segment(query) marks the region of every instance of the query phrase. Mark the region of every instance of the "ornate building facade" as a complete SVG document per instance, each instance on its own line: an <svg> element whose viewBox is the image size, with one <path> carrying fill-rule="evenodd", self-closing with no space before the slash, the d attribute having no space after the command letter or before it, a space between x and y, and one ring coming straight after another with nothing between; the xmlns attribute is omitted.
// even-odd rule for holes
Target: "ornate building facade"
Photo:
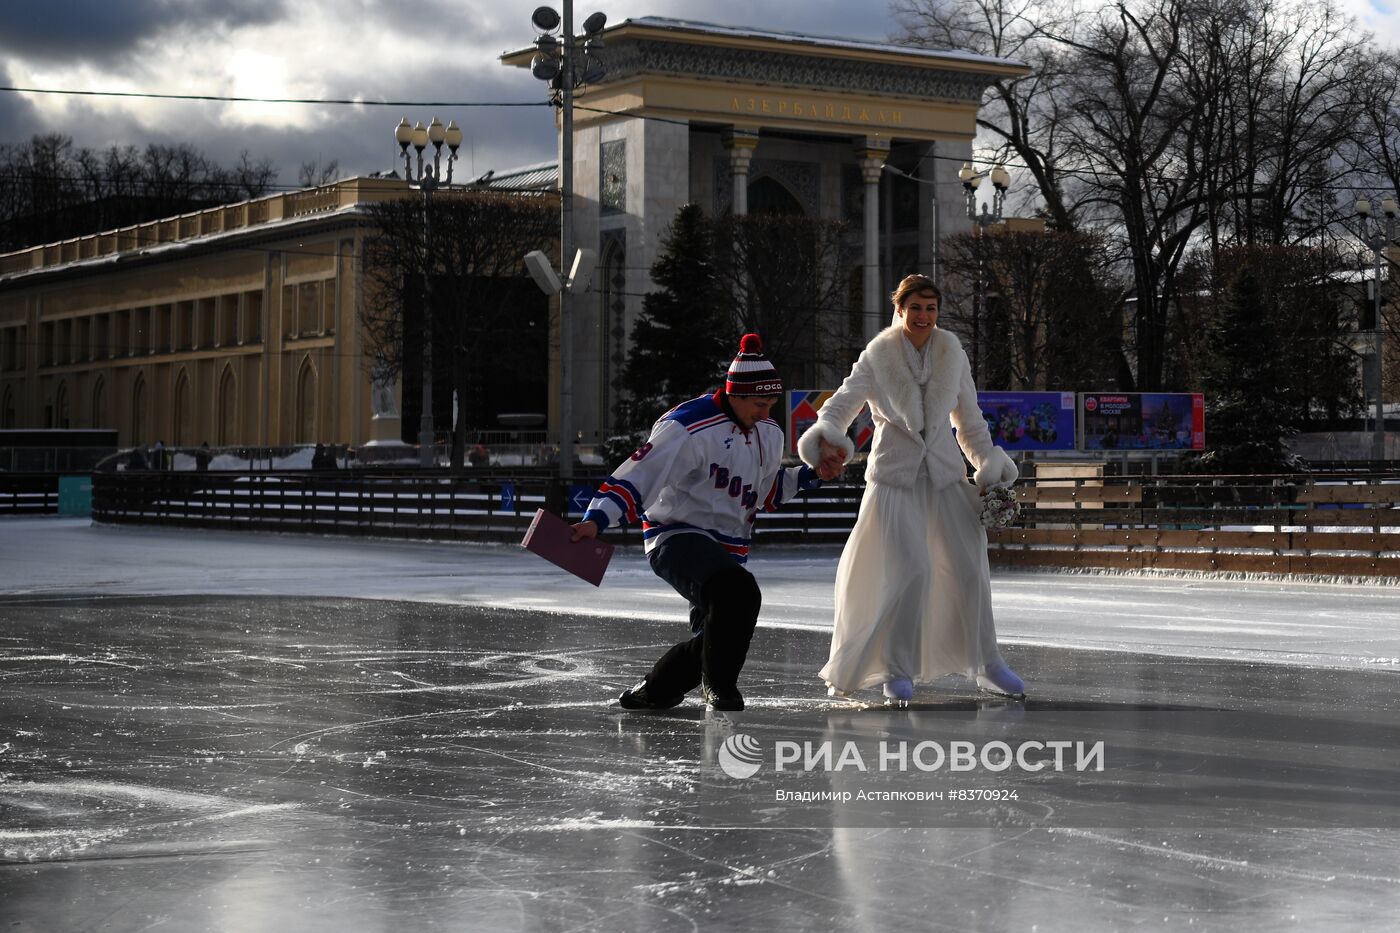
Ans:
<svg viewBox="0 0 1400 933"><path fill-rule="evenodd" d="M577 96L574 139L574 243L597 249L598 267L586 296L574 299L572 384L577 438L586 447L607 437L618 400L616 382L663 238L681 205L694 202L713 215L772 209L850 223L858 262L831 272L851 282L853 336L862 341L889 321L884 295L908 271L936 272L938 240L968 228L957 170L969 159L980 97L991 81L1027 72L1019 63L976 55L740 29L644 17L605 30L606 76ZM366 203L410 194L402 179L357 178L310 190L264 198L0 256L0 427L116 427L121 444L280 446L303 443L361 444L373 438L373 406L358 315ZM488 185L531 188L557 183L557 165L498 174ZM558 340L550 340L552 359L523 378L551 381L550 399L558 399ZM502 56L508 66L529 67L534 47ZM834 360L828 383L843 376Z"/></svg>
<svg viewBox="0 0 1400 933"><path fill-rule="evenodd" d="M617 400L616 378L664 236L681 205L697 202L711 216L772 208L851 224L858 259L853 269L832 271L854 282L857 339L863 341L889 322L885 296L900 276L915 271L936 274L937 240L969 228L957 171L970 157L980 99L991 82L1029 71L1018 62L953 51L931 51L884 44L734 28L648 16L625 21L602 32L605 77L576 93L574 114L575 244L596 248L600 262L589 300L576 303L573 371L574 422L585 445L606 436ZM536 50L532 46L501 57L508 66L529 67ZM821 377L832 383L845 374L834 370Z"/></svg>
<svg viewBox="0 0 1400 933"><path fill-rule="evenodd" d="M356 178L313 189L230 205L0 256L0 426L24 428L116 428L121 446L148 445L160 439L168 446L284 446L319 442L358 445L373 439L371 386L359 318L364 279L359 259L369 232L365 207L376 201L417 195L398 179Z"/></svg>

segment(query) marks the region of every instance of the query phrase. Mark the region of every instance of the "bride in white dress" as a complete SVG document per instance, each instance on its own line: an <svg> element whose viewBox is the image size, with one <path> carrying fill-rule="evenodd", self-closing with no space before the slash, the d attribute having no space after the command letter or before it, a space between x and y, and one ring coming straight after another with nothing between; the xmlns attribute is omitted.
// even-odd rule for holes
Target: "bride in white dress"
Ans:
<svg viewBox="0 0 1400 933"><path fill-rule="evenodd" d="M990 485L1013 482L1019 474L1013 461L993 442L979 408L967 356L955 335L936 327L941 293L926 275L905 277L892 295L896 321L870 341L846 379L799 441L799 454L810 466L848 460L855 449L845 432L864 404L869 404L875 427L862 504L838 566L835 587L835 624L829 660L820 673L836 696L881 684L888 699L904 705L913 697L913 684L956 672L974 679L982 688L1019 697L1025 687L998 652L992 612L986 534L981 524L978 497ZM974 486L967 485L963 453L975 468Z"/></svg>

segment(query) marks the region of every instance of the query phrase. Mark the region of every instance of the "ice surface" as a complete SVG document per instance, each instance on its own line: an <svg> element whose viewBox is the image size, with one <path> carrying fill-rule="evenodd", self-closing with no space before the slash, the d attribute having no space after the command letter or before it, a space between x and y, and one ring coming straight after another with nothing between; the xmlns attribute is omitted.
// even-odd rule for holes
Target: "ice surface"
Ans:
<svg viewBox="0 0 1400 933"><path fill-rule="evenodd" d="M761 548L751 565L764 586L765 612L743 680L751 710L734 718L708 715L692 699L669 715L624 714L613 701L686 626L683 608L634 551L621 552L600 591L515 548L87 526L77 519L0 521L0 925L23 930L806 930L1391 929L1400 898L1400 678L1400 591L1393 587L997 573L993 591L1007 657L1032 688L1027 704L981 699L957 679L922 689L912 710L827 700L814 673L825 656L834 550ZM769 757L754 778L738 780L721 771L719 752L740 733L760 743L906 743L1071 734L1105 739L1108 768L1096 775L974 772L969 787L1019 791L1019 801L931 808L782 802L776 793L958 787L954 774L777 771Z"/></svg>
<svg viewBox="0 0 1400 933"><path fill-rule="evenodd" d="M0 521L0 593L192 594L345 596L543 610L611 618L681 620L685 611L673 592L653 575L639 548L620 548L600 590L577 581L517 546L434 543L127 527L93 527L84 519L44 517ZM1400 586L1193 579L1166 577L994 571L993 601L1002 642L1337 667L1375 666L1400 670ZM766 547L759 539L750 562L765 594L762 625L830 629L837 548Z"/></svg>

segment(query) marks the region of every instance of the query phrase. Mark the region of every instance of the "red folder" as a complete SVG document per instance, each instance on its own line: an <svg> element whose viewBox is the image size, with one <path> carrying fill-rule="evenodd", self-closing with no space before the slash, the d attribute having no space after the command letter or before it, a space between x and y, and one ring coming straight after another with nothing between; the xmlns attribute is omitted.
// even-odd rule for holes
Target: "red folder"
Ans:
<svg viewBox="0 0 1400 933"><path fill-rule="evenodd" d="M595 586L599 586L612 556L615 545L594 538L571 542L572 528L569 522L543 509L539 509L521 542L522 546Z"/></svg>

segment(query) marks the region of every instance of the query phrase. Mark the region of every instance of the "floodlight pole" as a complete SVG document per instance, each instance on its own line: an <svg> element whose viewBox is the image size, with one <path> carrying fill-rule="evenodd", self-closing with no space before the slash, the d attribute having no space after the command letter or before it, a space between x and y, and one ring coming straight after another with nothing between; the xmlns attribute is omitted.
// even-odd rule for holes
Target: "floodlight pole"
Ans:
<svg viewBox="0 0 1400 933"><path fill-rule="evenodd" d="M561 223L560 236L560 274L566 280L569 273L568 265L572 252L573 144L573 64L574 48L572 0L562 0L561 103L560 168ZM573 348L572 316L569 312L570 289L566 287L559 292L560 340L560 412L559 473L561 480L567 481L573 478L573 393L571 367Z"/></svg>
<svg viewBox="0 0 1400 933"><path fill-rule="evenodd" d="M559 124L560 260L560 277L566 283L559 293L559 477L567 481L573 478L574 445L572 365L573 341L572 290L586 287L587 272L581 271L577 281L570 266L575 261L572 231L574 183L573 149L574 95L577 83L601 79L603 71L596 54L602 47L600 33L606 25L606 15L597 11L584 20L584 69L576 69L575 58L581 46L573 31L573 0L562 0L562 16L550 7L542 6L533 11L532 23L539 32L536 41L538 51L531 63L532 74L538 79L548 81L559 94L550 98L560 106ZM556 27L561 32L558 42L552 37Z"/></svg>

